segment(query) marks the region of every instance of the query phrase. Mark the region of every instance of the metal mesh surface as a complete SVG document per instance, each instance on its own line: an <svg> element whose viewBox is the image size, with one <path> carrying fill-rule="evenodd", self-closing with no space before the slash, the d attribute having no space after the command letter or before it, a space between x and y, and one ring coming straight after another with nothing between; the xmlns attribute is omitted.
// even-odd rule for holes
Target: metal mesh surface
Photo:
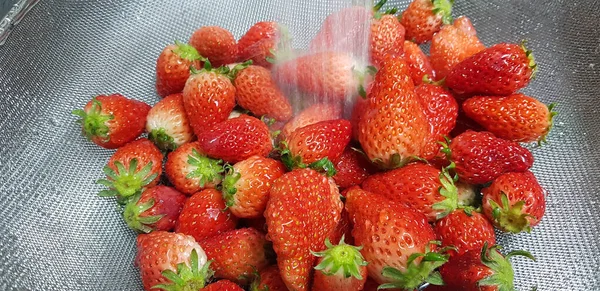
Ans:
<svg viewBox="0 0 600 291"><path fill-rule="evenodd" d="M283 1L120 1L47 1L39 2L16 27L4 45L0 47L0 290L141 290L138 272L133 263L135 251L134 234L123 222L113 201L99 198L95 194L102 188L93 182L102 176L101 169L112 153L84 140L70 111L83 106L91 97L101 93L120 92L127 96L153 104L159 99L154 90L154 67L156 58L166 44L176 39L187 40L195 29L204 25L220 25L229 29L239 38L256 20L279 19L289 25L297 46L306 46L326 15L345 4L342 0ZM600 10L600 2L593 0L550 1L496 0L457 0L454 16L469 15L486 46L502 41L515 42L527 39L536 56L540 69L536 79L523 91L548 103L557 101L560 114L556 120L556 127L549 137L550 144L533 150L536 160L533 170L541 183L549 192L547 213L541 224L530 234L500 235L498 240L507 250L528 249L537 257L538 263L514 259L517 285L520 290L529 290L536 285L539 290L600 290L600 250L598 245L600 228L600 152L596 144L600 137L598 91L600 87L600 21L595 13ZM408 1L394 3L405 9Z"/></svg>

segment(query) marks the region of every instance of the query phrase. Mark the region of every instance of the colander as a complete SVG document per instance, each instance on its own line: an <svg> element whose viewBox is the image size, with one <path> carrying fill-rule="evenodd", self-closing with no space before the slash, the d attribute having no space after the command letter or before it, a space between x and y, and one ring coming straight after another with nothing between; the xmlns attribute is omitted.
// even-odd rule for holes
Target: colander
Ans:
<svg viewBox="0 0 600 291"><path fill-rule="evenodd" d="M141 290L139 275L134 263L135 235L124 223L113 200L100 198L96 195L102 187L93 182L102 176L101 170L112 153L84 140L70 110L81 107L96 94L117 92L153 105L159 99L154 89L154 67L156 58L165 45L177 39L186 41L196 28L206 25L219 25L229 29L239 38L255 21L278 19L288 25L297 47L306 47L327 14L347 5L344 0L315 0L297 1L275 0L248 1L244 0L210 1L42 0L19 21L18 10L25 10L33 1L22 0L0 27L1 33L12 32L0 49L0 290ZM533 171L549 193L547 211L542 223L529 234L509 235L499 234L498 241L506 250L527 249L535 255L537 263L515 258L516 285L519 290L600 290L600 152L599 147L600 35L599 0L485 0L456 0L454 16L467 15L473 22L482 41L488 46L500 42L518 42L528 39L528 47L534 51L540 69L535 79L523 92L548 103L557 102L559 112L547 146L531 147L536 159ZM408 4L408 0L390 2L403 10Z"/></svg>

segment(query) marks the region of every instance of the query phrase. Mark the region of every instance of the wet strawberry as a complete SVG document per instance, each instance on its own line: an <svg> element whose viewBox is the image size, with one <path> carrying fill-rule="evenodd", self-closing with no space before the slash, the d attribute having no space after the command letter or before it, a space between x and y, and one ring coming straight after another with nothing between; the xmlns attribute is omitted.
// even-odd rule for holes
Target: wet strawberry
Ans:
<svg viewBox="0 0 600 291"><path fill-rule="evenodd" d="M213 66L217 67L235 62L237 60L238 52L238 48L234 36L227 30L221 27L215 26L205 26L196 30L191 37L189 41L190 45L193 46L202 57L209 60Z"/></svg>

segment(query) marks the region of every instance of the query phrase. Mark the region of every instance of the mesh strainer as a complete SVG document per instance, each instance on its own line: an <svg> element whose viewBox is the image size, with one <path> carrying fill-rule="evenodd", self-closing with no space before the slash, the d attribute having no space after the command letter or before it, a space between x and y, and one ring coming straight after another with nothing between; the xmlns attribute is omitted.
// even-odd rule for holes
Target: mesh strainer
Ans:
<svg viewBox="0 0 600 291"><path fill-rule="evenodd" d="M135 251L134 235L123 222L113 202L96 196L101 187L94 184L111 153L83 140L70 110L83 106L87 100L100 93L120 92L127 96L153 104L158 100L154 87L154 62L164 45L176 39L186 40L195 28L205 25L218 25L229 28L237 38L256 21L284 18L294 35L296 45L304 48L327 14L346 4L341 0L286 1L282 0L179 1L119 0L107 1L45 0L37 4L20 22L0 50L0 225L0 290L141 290L138 273L133 263ZM524 92L547 102L559 102L556 126L549 138L551 144L533 150L536 160L533 170L549 193L547 214L541 224L531 234L499 235L499 242L508 249L528 249L537 257L538 263L518 259L514 261L518 289L529 290L535 285L540 290L600 290L600 251L598 242L600 229L600 152L595 145L600 136L598 93L600 86L600 21L595 13L600 10L600 2L595 0L524 1L520 0L457 0L454 16L469 15L486 46L503 41L518 42L525 38L536 55L541 72ZM393 3L405 9L408 0Z"/></svg>

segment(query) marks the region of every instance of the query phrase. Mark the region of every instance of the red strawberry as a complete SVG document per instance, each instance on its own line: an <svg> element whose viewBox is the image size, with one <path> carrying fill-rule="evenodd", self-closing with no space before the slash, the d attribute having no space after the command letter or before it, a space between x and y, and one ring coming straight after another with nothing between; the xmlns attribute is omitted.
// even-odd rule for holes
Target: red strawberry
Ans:
<svg viewBox="0 0 600 291"><path fill-rule="evenodd" d="M334 231L329 235L328 239L331 241L340 241L344 236L346 243L350 244L354 244L354 240L351 233L352 229L352 224L348 212L344 209L342 209L340 220ZM340 194L345 197L345 191Z"/></svg>
<svg viewBox="0 0 600 291"><path fill-rule="evenodd" d="M449 135L453 128L455 127L459 109L456 101L452 94L443 88L432 84L423 84L415 88L415 92L427 118L430 126L430 135L427 143L421 157L430 161L437 157L441 156L440 150L441 148L439 142Z"/></svg>
<svg viewBox="0 0 600 291"><path fill-rule="evenodd" d="M170 187L160 185L148 189L136 196L126 205L123 211L123 216L126 223L133 229L140 232L148 233L152 231L169 231L173 229L187 197L180 192Z"/></svg>
<svg viewBox="0 0 600 291"><path fill-rule="evenodd" d="M443 24L452 24L452 12L453 0L413 0L406 10L401 14L401 23L406 29L406 38L419 44L430 41L435 33L438 32Z"/></svg>
<svg viewBox="0 0 600 291"><path fill-rule="evenodd" d="M90 140L103 148L112 149L118 148L136 139L139 135L143 133L147 114L150 109L150 106L142 102L126 98L120 94L113 94L109 95L99 95L87 103L83 110L78 109L71 112L81 118L77 122L81 124L83 134Z"/></svg>
<svg viewBox="0 0 600 291"><path fill-rule="evenodd" d="M165 166L165 172L169 180L177 190L189 195L206 188L213 188L220 184L222 178L221 175L224 171L221 160L216 160L208 157L204 153L197 142L191 142L183 145L169 154Z"/></svg>
<svg viewBox="0 0 600 291"><path fill-rule="evenodd" d="M109 188L100 192L99 195L105 197L116 196L119 203L125 203L134 195L145 188L154 186L158 183L162 170L162 164L163 156L159 149L149 140L143 138L132 142L118 149L111 157L104 169L107 178L99 180L96 182Z"/></svg>
<svg viewBox="0 0 600 291"><path fill-rule="evenodd" d="M449 250L448 253L452 255L461 255L468 251L480 251L486 241L490 245L496 244L496 238L493 225L487 219L483 214L469 209L457 209L437 222L433 228L438 238L442 243L443 246L452 246L456 248L455 250Z"/></svg>
<svg viewBox="0 0 600 291"><path fill-rule="evenodd" d="M193 46L201 56L209 60L213 66L217 67L235 62L238 56L238 48L234 36L226 29L216 26L205 26L196 30L191 37L189 42L191 46Z"/></svg>
<svg viewBox="0 0 600 291"><path fill-rule="evenodd" d="M228 280L219 280L219 281L212 283L201 289L199 290L202 291L244 291L244 289L240 287L240 286L233 282Z"/></svg>
<svg viewBox="0 0 600 291"><path fill-rule="evenodd" d="M501 43L488 48L456 64L446 78L446 85L454 91L461 94L509 95L527 86L530 80L533 76L537 68L532 53L522 45Z"/></svg>
<svg viewBox="0 0 600 291"><path fill-rule="evenodd" d="M450 137L455 137L467 131L485 131L485 129L479 125L479 124L468 117L466 115L460 103L459 104L459 111L457 119L455 128L450 132Z"/></svg>
<svg viewBox="0 0 600 291"><path fill-rule="evenodd" d="M467 131L452 139L449 148L443 150L447 153L449 152L449 159L456 164L456 172L460 179L471 184L483 184L492 181L504 173L509 172L522 172L528 170L533 164L534 159L530 151L522 147L517 143L501 139L488 132L479 132Z"/></svg>
<svg viewBox="0 0 600 291"><path fill-rule="evenodd" d="M272 53L276 50L281 34L279 25L275 22L258 22L251 27L239 40L238 44L239 54L238 61L243 62L248 60L252 60L253 64L269 68L273 65L267 60L274 57Z"/></svg>
<svg viewBox="0 0 600 291"><path fill-rule="evenodd" d="M242 218L255 218L262 217L269 198L269 191L274 181L285 173L285 167L281 162L272 159L259 156L253 156L245 160L241 161L230 167L228 172L223 181L222 190L225 201L228 208L235 216Z"/></svg>
<svg viewBox="0 0 600 291"><path fill-rule="evenodd" d="M432 79L435 79L433 68L427 55L425 55L418 45L413 42L409 41L404 41L404 58L409 68L411 77L416 87L422 83L423 83L423 78L427 76Z"/></svg>
<svg viewBox="0 0 600 291"><path fill-rule="evenodd" d="M340 219L340 213L343 207L338 190L334 183L326 177L311 169L297 169L285 174L275 181L270 192L270 196L265 213L268 227L268 235L273 244L280 270L287 270L282 273L283 280L289 289L293 290L304 291L308 290L311 277L311 271L315 259L310 252L324 250L324 240L336 227Z"/></svg>
<svg viewBox="0 0 600 291"><path fill-rule="evenodd" d="M195 241L191 236L175 233L160 231L155 231L149 234L140 234L137 238L137 252L136 261L137 265L140 269L141 279L145 290L154 291L163 290L175 279L179 278L178 274L174 273L180 269L188 271L193 275L180 282L181 288L176 290L197 290L204 287L205 281L210 278L208 267L207 259L203 249ZM189 289L182 289L185 285Z"/></svg>
<svg viewBox="0 0 600 291"><path fill-rule="evenodd" d="M235 229L237 218L230 213L232 212L225 210L225 204L219 191L214 189L206 189L192 195L185 203L175 227L175 232L190 235L200 242L215 235Z"/></svg>
<svg viewBox="0 0 600 291"><path fill-rule="evenodd" d="M340 156L350 141L352 132L350 122L343 119L323 121L300 128L294 131L291 135L286 138L286 142L289 149L289 154L292 160L282 158L282 161L290 168L299 164L305 164L307 165L327 157L330 161L335 160Z"/></svg>
<svg viewBox="0 0 600 291"><path fill-rule="evenodd" d="M467 116L474 120L497 137L518 142L545 141L547 135L552 127L552 123L553 117L557 114L553 110L554 104L547 106L534 98L521 94L515 94L505 97L473 97L464 102L462 106Z"/></svg>
<svg viewBox="0 0 600 291"><path fill-rule="evenodd" d="M333 179L340 188L347 188L361 184L369 175L375 173L376 169L363 154L353 149L348 147L343 152L334 162L334 166L337 172L337 174L333 176Z"/></svg>
<svg viewBox="0 0 600 291"><path fill-rule="evenodd" d="M268 257L266 252L270 247L263 234L252 228L246 228L228 231L211 237L205 240L200 243L206 253L208 260L212 260L211 267L214 271L214 276L244 284L251 278L254 272L259 271L269 265Z"/></svg>
<svg viewBox="0 0 600 291"><path fill-rule="evenodd" d="M407 289L405 290L413 290L426 280L431 283L436 282L434 270L446 261L447 256L429 251L430 244L435 238L434 232L423 214L378 195L367 192L357 187L352 187L347 193L346 207L354 224L352 233L355 239L355 244L364 246L361 252L368 263L367 268L370 277L381 284L393 282L380 287Z"/></svg>
<svg viewBox="0 0 600 291"><path fill-rule="evenodd" d="M192 141L195 137L185 112L182 93L178 93L167 96L152 107L148 113L146 124L146 130L149 134L149 139L155 143L161 150L168 151L173 150L185 143Z"/></svg>
<svg viewBox="0 0 600 291"><path fill-rule="evenodd" d="M156 65L156 89L158 94L163 97L173 94L182 92L187 80L190 75L190 67L200 68L200 61L202 57L194 47L190 45L176 41L176 43L169 45L162 51L157 60Z"/></svg>
<svg viewBox="0 0 600 291"><path fill-rule="evenodd" d="M539 184L533 173L528 171L520 173L506 173L495 179L493 183L488 187L482 190L483 196L483 207L484 213L492 222L497 227L503 231L517 233L523 231L529 231L540 222L545 212L546 204L545 196L546 192Z"/></svg>
<svg viewBox="0 0 600 291"><path fill-rule="evenodd" d="M363 149L369 158L383 167L396 167L410 157L420 155L426 143L428 137L429 126L425 115L414 92L414 88L406 62L399 57L389 57L385 64L376 74L374 83L370 90L363 113L358 125L359 129L358 137Z"/></svg>
<svg viewBox="0 0 600 291"><path fill-rule="evenodd" d="M429 222L433 222L444 217L453 211L458 207L458 194L456 186L454 184L454 179L445 169L441 171L434 167L426 164L416 163L383 173L376 174L369 177L363 182L362 186L364 190L386 197L386 198L422 213L426 216Z"/></svg>
<svg viewBox="0 0 600 291"><path fill-rule="evenodd" d="M267 116L282 121L286 121L292 117L292 108L289 102L272 79L270 71L260 66L251 66L240 71L237 76L234 82L236 89L236 99L238 104L244 108L250 110L255 116Z"/></svg>
<svg viewBox="0 0 600 291"><path fill-rule="evenodd" d="M504 256L496 250L500 247L492 247L488 249L487 242L481 250L477 250L469 251L462 255L452 257L449 261L440 268L440 272L446 286L447 290L476 291L486 291L515 290L514 285L514 272L509 259L515 256L523 256L535 260L530 253L523 251L513 251Z"/></svg>
<svg viewBox="0 0 600 291"><path fill-rule="evenodd" d="M226 67L221 67L217 69L213 69L209 66L191 75L187 81L183 91L183 95L184 107L190 124L197 136L204 131L210 129L213 125L226 120L235 106L235 94L236 90L231 81L236 70L231 71Z"/></svg>
<svg viewBox="0 0 600 291"><path fill-rule="evenodd" d="M250 287L250 291L287 291L288 289L282 279L277 265L273 265L266 268L261 271L260 272L258 277L253 283Z"/></svg>
<svg viewBox="0 0 600 291"><path fill-rule="evenodd" d="M447 76L455 65L467 58L485 49L485 46L481 43L476 35L476 32L469 19L463 16L456 19L453 25L449 25L445 26L433 37L430 49L430 58L431 64L435 72L436 79L440 80Z"/></svg>
<svg viewBox="0 0 600 291"><path fill-rule="evenodd" d="M286 123L281 132L279 136L280 139L283 140L293 132L297 129L313 124L323 121L330 120L340 119L342 116L342 107L334 104L316 104L309 107L302 111L287 123Z"/></svg>
<svg viewBox="0 0 600 291"><path fill-rule="evenodd" d="M370 43L369 35L371 27L371 23L373 16L373 10L363 6L351 6L339 10L327 16L317 34L311 41L309 45L310 52L341 51L351 53L358 56L362 56L367 52L366 44Z"/></svg>
<svg viewBox="0 0 600 291"><path fill-rule="evenodd" d="M381 67L387 55L402 55L405 36L405 29L393 14L386 14L376 13L371 24L370 39L370 50L371 62L377 67Z"/></svg>
<svg viewBox="0 0 600 291"><path fill-rule="evenodd" d="M358 291L362 290L367 278L367 263L360 252L362 248L349 245L344 242L344 237L342 237L338 245L332 245L328 238L325 242L327 248L324 251L312 253L318 258L313 281L313 291L324 290L339 290Z"/></svg>
<svg viewBox="0 0 600 291"><path fill-rule="evenodd" d="M259 119L246 115L241 116L223 121L215 125L198 135L198 143L201 149L209 156L221 159L229 163L235 163L243 160L255 155L266 156L270 153L273 147L269 130L266 124Z"/></svg>

